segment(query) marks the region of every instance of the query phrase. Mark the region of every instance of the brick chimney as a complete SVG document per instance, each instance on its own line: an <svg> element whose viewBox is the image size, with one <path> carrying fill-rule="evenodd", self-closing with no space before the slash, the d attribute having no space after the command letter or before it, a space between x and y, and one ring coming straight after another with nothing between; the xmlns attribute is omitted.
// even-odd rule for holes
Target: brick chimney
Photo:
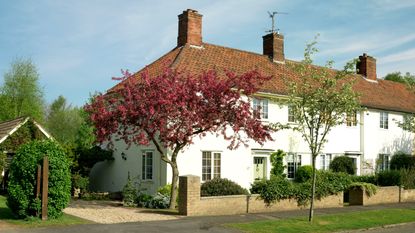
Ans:
<svg viewBox="0 0 415 233"><path fill-rule="evenodd" d="M356 65L357 74L360 74L366 77L367 79L376 81L377 77L376 70L376 59L370 56L369 56L365 53L364 52L362 56L359 56L359 60Z"/></svg>
<svg viewBox="0 0 415 233"><path fill-rule="evenodd" d="M275 32L273 32L264 36L263 37L263 54L269 56L272 61L277 62L283 62L285 61L284 50L284 36Z"/></svg>
<svg viewBox="0 0 415 233"><path fill-rule="evenodd" d="M184 12L178 16L179 21L178 22L178 34L177 45L178 47L183 46L187 44L198 46L202 46L202 15L197 12L196 10L188 9L186 11L182 11Z"/></svg>

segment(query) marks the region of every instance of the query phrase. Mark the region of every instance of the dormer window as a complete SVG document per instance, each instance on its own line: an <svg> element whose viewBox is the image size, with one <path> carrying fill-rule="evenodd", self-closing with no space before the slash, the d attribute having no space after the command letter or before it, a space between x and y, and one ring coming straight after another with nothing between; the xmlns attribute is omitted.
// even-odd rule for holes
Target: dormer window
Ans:
<svg viewBox="0 0 415 233"><path fill-rule="evenodd" d="M268 119L268 101L267 99L263 99L253 98L253 109L259 111L261 119Z"/></svg>

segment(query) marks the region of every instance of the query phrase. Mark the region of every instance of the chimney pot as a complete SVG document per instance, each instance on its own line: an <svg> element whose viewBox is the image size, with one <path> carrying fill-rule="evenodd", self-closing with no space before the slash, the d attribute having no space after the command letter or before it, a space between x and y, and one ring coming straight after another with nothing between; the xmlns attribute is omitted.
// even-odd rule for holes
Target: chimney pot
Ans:
<svg viewBox="0 0 415 233"><path fill-rule="evenodd" d="M183 46L186 44L201 46L202 44L202 15L197 12L196 10L189 9L185 10L182 14L178 15L178 34L177 45L178 47Z"/></svg>

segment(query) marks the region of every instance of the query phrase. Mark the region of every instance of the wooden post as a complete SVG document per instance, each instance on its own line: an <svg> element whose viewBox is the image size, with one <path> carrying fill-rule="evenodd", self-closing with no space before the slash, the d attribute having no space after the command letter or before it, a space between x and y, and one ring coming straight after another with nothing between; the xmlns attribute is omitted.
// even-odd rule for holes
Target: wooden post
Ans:
<svg viewBox="0 0 415 233"><path fill-rule="evenodd" d="M37 170L37 175L36 186L36 190L35 197L38 198L40 197L41 191L41 165L38 165Z"/></svg>
<svg viewBox="0 0 415 233"><path fill-rule="evenodd" d="M48 204L48 179L49 167L48 158L46 155L43 160L43 164L42 183L42 220L47 220L48 218L48 208L47 210Z"/></svg>

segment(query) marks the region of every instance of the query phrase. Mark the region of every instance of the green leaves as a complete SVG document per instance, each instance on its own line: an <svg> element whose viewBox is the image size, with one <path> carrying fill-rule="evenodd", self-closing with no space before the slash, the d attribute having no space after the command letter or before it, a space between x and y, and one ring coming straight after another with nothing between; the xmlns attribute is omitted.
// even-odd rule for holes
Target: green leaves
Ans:
<svg viewBox="0 0 415 233"><path fill-rule="evenodd" d="M45 140L43 141L34 141L20 147L15 156L11 164L10 169L7 204L14 214L21 218L32 216L38 208L38 201L35 197L35 189L37 165L42 163L43 157L47 155L49 160L49 174L48 213L49 218L56 218L62 215L62 210L66 207L69 202L70 196L70 189L71 185L69 168L70 164L66 157L64 150L56 142Z"/></svg>

